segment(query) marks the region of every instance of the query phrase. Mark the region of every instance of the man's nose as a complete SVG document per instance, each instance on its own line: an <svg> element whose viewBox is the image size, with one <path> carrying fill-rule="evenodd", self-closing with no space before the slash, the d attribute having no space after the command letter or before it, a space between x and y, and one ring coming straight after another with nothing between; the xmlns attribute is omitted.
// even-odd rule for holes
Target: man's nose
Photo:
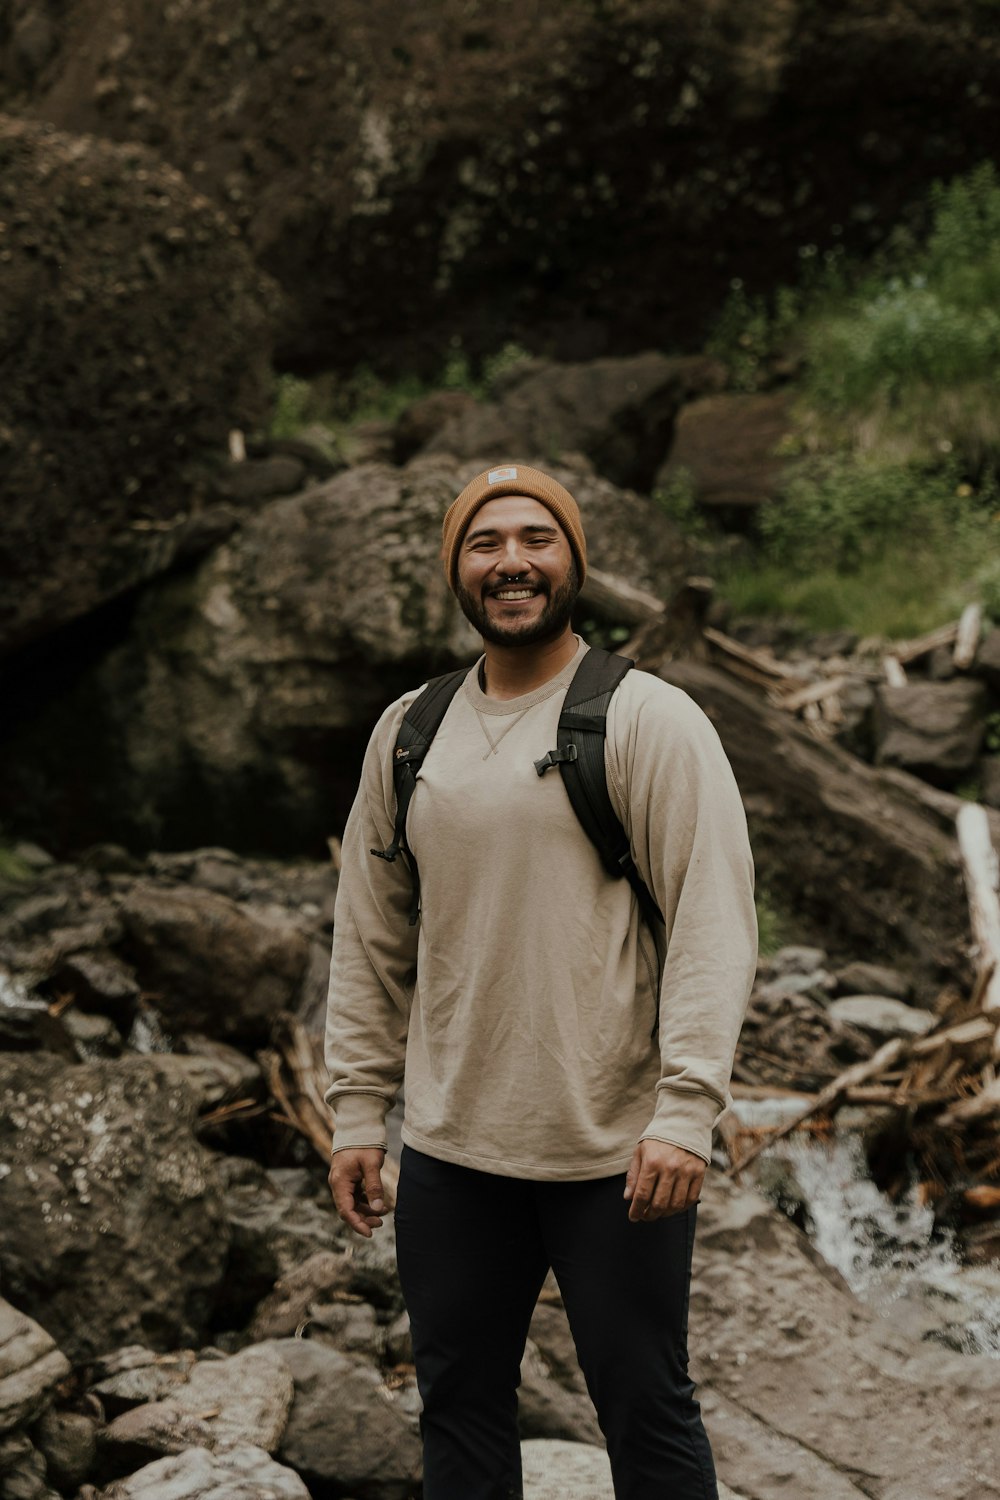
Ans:
<svg viewBox="0 0 1000 1500"><path fill-rule="evenodd" d="M496 564L496 570L502 574L515 576L525 571L527 567L523 548L518 541L511 539L506 543Z"/></svg>

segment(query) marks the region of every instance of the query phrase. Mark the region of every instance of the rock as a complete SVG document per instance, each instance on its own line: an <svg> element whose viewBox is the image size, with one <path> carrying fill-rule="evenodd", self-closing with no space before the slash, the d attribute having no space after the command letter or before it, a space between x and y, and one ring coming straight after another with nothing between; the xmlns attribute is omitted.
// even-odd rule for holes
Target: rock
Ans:
<svg viewBox="0 0 1000 1500"><path fill-rule="evenodd" d="M867 2L766 14L728 0L706 18L696 6L679 12L657 0L604 9L513 0L501 9L450 4L427 15L411 7L366 5L346 33L335 14L295 2L264 13L186 5L171 23L183 69L165 66L159 32L108 24L81 55L77 37L93 35L104 12L97 0L73 0L67 10L20 10L0 59L0 90L8 108L148 145L186 171L224 207L264 265L276 268L292 304L278 351L280 368L438 366L450 348L491 353L511 338L573 358L645 347L695 347L732 277L765 294L794 282L802 246L829 247L834 223L851 257L862 260L927 187L929 142L946 178L978 163L998 123L991 6L956 11L954 0L872 11ZM225 119L225 140L206 132L205 121ZM752 343L745 353L767 367L767 351ZM859 96L872 101L860 119L852 107Z"/></svg>
<svg viewBox="0 0 1000 1500"><path fill-rule="evenodd" d="M611 1472L606 1450L590 1443L554 1439L534 1438L521 1443L524 1500L609 1500L613 1500ZM740 1496L719 1481L718 1486L719 1500L741 1500Z"/></svg>
<svg viewBox="0 0 1000 1500"><path fill-rule="evenodd" d="M887 996L900 1001L907 1001L912 994L913 986L906 976L896 969L863 961L855 961L836 971L837 991L841 994L866 994Z"/></svg>
<svg viewBox="0 0 1000 1500"><path fill-rule="evenodd" d="M217 210L157 155L131 142L123 145L62 133L31 119L0 119L0 216L5 224L5 259L0 308L0 375L5 393L0 478L5 498L0 536L0 655L11 652L166 570L191 543L199 500L195 466L221 447L230 424L256 424L266 415L270 391L269 344L277 293ZM50 314L44 331L26 341L17 335L44 305ZM101 412L100 432L88 421L67 420L67 413Z"/></svg>
<svg viewBox="0 0 1000 1500"><path fill-rule="evenodd" d="M945 683L911 683L901 687L880 686L876 691L875 715L876 765L898 766L922 776L936 784L950 787L974 768L982 744L987 703L985 687L973 679L967 678Z"/></svg>
<svg viewBox="0 0 1000 1500"><path fill-rule="evenodd" d="M419 397L405 408L395 423L393 459L398 464L405 464L432 441L440 431L476 409L478 404L470 393L458 390L438 390Z"/></svg>
<svg viewBox="0 0 1000 1500"><path fill-rule="evenodd" d="M185 1380L178 1380L165 1399L129 1409L113 1420L101 1435L102 1460L123 1474L154 1457L196 1446L217 1450L251 1443L271 1453L276 1450L286 1426L293 1395L293 1383L286 1364L270 1348L257 1345L225 1359L205 1359L190 1366Z"/></svg>
<svg viewBox="0 0 1000 1500"><path fill-rule="evenodd" d="M439 671L473 660L480 644L448 588L439 559L441 519L449 503L488 459L458 463L443 456L419 457L402 470L386 465L359 466L294 496L267 503L201 567L144 591L126 642L110 652L46 713L38 712L0 748L0 770L24 822L49 822L57 813L66 839L74 837L70 823L127 825L145 847L169 835L170 844L217 842L239 847L252 826L255 846L283 855L319 846L323 833L341 827L355 795L360 761L373 724L389 701ZM654 505L586 472L555 469L581 503L593 565L666 598L686 575L688 553L676 529ZM71 811L64 807L65 764L59 725L73 718L75 742L91 764L115 767L105 780L96 772L81 783Z"/></svg>
<svg viewBox="0 0 1000 1500"><path fill-rule="evenodd" d="M665 487L685 473L690 479L696 500L704 509L722 513L756 508L777 494L788 464L776 451L791 428L790 399L782 393L708 395L685 406L678 415L674 440L666 460L655 476L655 487Z"/></svg>
<svg viewBox="0 0 1000 1500"><path fill-rule="evenodd" d="M244 507L253 507L275 497L291 493L302 487L307 475L306 464L294 455L276 454L229 463L215 481L215 490L217 494Z"/></svg>
<svg viewBox="0 0 1000 1500"><path fill-rule="evenodd" d="M0 1492L5 1500L60 1500L58 1494L47 1484L45 1459L35 1448L24 1432L11 1432L0 1437Z"/></svg>
<svg viewBox="0 0 1000 1500"><path fill-rule="evenodd" d="M820 1088L847 1065L872 1055L876 1047L867 1032L834 1014L830 1005L811 996L783 988L784 981L777 980L753 990L741 1033L741 1057L744 1075L758 1082L811 1090Z"/></svg>
<svg viewBox="0 0 1000 1500"><path fill-rule="evenodd" d="M765 961L767 973L774 978L792 975L814 975L824 970L828 957L823 949L800 945L788 945L779 950Z"/></svg>
<svg viewBox="0 0 1000 1500"><path fill-rule="evenodd" d="M169 1078L183 1082L196 1098L199 1112L210 1110L231 1099L251 1097L260 1092L263 1082L260 1066L234 1047L207 1037L186 1033L178 1044L183 1050L156 1056L156 1066Z"/></svg>
<svg viewBox="0 0 1000 1500"><path fill-rule="evenodd" d="M992 755L983 758L980 763L981 795L982 802L988 806L1000 809L1000 755Z"/></svg>
<svg viewBox="0 0 1000 1500"><path fill-rule="evenodd" d="M216 1037L260 1044L267 1040L271 1022L280 1011L294 1009L308 954L305 938L290 916L265 914L210 892L136 882L122 897L119 908L125 931L123 948L146 989L156 992L159 1011L170 1029L200 1028Z"/></svg>
<svg viewBox="0 0 1000 1500"><path fill-rule="evenodd" d="M524 1500L565 1500L569 1495L574 1500L614 1500L610 1465L606 1450L591 1443L551 1438L530 1438L521 1443Z"/></svg>
<svg viewBox="0 0 1000 1500"><path fill-rule="evenodd" d="M183 1350L157 1354L140 1346L129 1346L98 1361L97 1368L100 1377L89 1387L100 1399L106 1415L111 1419L138 1406L164 1401L185 1383L197 1357L195 1350Z"/></svg>
<svg viewBox="0 0 1000 1500"><path fill-rule="evenodd" d="M303 1322L312 1317L316 1309L330 1300L338 1291L344 1292L350 1284L352 1273L350 1257L324 1250L316 1253L294 1267L277 1281L273 1289L258 1305L248 1329L248 1336L256 1342L266 1339L292 1336Z"/></svg>
<svg viewBox="0 0 1000 1500"><path fill-rule="evenodd" d="M314 1202L281 1193L257 1162L228 1157L219 1164L228 1181L224 1202L231 1244L226 1279L220 1294L217 1316L227 1327L240 1328L252 1318L259 1303L272 1292L275 1284L318 1253L329 1254L342 1247L347 1232L335 1214L330 1200L321 1207Z"/></svg>
<svg viewBox="0 0 1000 1500"><path fill-rule="evenodd" d="M94 1419L76 1411L60 1411L50 1408L32 1426L30 1436L36 1448L44 1458L47 1476L60 1490L72 1492L87 1479L93 1469L97 1448Z"/></svg>
<svg viewBox="0 0 1000 1500"><path fill-rule="evenodd" d="M310 1337L344 1353L363 1356L374 1362L382 1362L387 1356L387 1329L372 1306L365 1302L352 1303L332 1302L316 1306L306 1326Z"/></svg>
<svg viewBox="0 0 1000 1500"><path fill-rule="evenodd" d="M986 1500L1000 1494L995 1468L982 1462L994 1441L992 1426L998 1375L995 1359L934 1352L896 1330L890 1306L885 1316L859 1302L803 1234L749 1189L738 1187L717 1171L708 1173L698 1213L689 1317L691 1370L721 1475L748 1495L773 1497L793 1492L797 1500L856 1500L862 1492L879 1493L887 1500Z"/></svg>
<svg viewBox="0 0 1000 1500"><path fill-rule="evenodd" d="M429 453L450 453L459 458L500 457L544 453L552 464L568 453L584 453L603 477L622 487L650 492L659 465L670 448L675 421L685 401L725 384L725 369L717 362L701 356L669 356L652 351L621 359L598 359L571 365L535 359L512 370L491 402L465 406L435 431L423 450Z"/></svg>
<svg viewBox="0 0 1000 1500"><path fill-rule="evenodd" d="M921 1036L937 1024L938 1018L933 1012L912 1007L900 1001L882 995L853 995L839 998L829 1004L829 1013L834 1019L848 1024L870 1034L880 1042L896 1036Z"/></svg>
<svg viewBox="0 0 1000 1500"><path fill-rule="evenodd" d="M4 1051L42 1049L71 1058L76 1057L76 1049L62 1019L51 1014L48 1002L30 993L28 989L16 976L0 971L0 1047Z"/></svg>
<svg viewBox="0 0 1000 1500"><path fill-rule="evenodd" d="M759 696L718 669L700 662L675 660L661 664L659 675L690 693L715 724L732 765L746 807L758 879L782 909L794 913L798 930L836 956L864 952L873 960L894 966L913 980L917 999L931 999L942 981L964 974L969 915L953 825L960 801L902 772L869 768L836 745L822 743L791 723L787 714L762 702Z"/></svg>
<svg viewBox="0 0 1000 1500"><path fill-rule="evenodd" d="M344 1495L362 1492L367 1500L408 1500L422 1473L422 1454L417 1421L399 1407L393 1391L386 1387L373 1367L309 1339L281 1339L259 1346L276 1351L287 1363L295 1383L294 1402L278 1455L314 1486L335 1485Z"/></svg>
<svg viewBox="0 0 1000 1500"><path fill-rule="evenodd" d="M48 1332L30 1317L0 1297L0 1436L39 1417L52 1399L54 1388L71 1372L69 1363ZM10 1160L4 1155L5 1165Z"/></svg>
<svg viewBox="0 0 1000 1500"><path fill-rule="evenodd" d="M69 1007L61 1018L64 1027L72 1039L77 1060L82 1061L120 1056L122 1048L122 1036L120 1030L110 1017L89 1013L76 1007Z"/></svg>
<svg viewBox="0 0 1000 1500"><path fill-rule="evenodd" d="M252 459L268 458L274 456L286 456L296 459L310 479L322 481L331 477L345 466L342 460L331 458L325 447L301 435L294 437L247 437L246 444L248 454Z"/></svg>
<svg viewBox="0 0 1000 1500"><path fill-rule="evenodd" d="M67 953L50 971L49 980L56 992L71 993L84 1009L106 1014L125 1025L133 1019L141 988L133 973L118 955L106 948L93 947L88 950ZM108 936L118 937L121 929L119 928Z"/></svg>
<svg viewBox="0 0 1000 1500"><path fill-rule="evenodd" d="M558 1379L537 1345L529 1338L521 1365L521 1380L518 1395L519 1430L522 1438L558 1438L583 1443L601 1444L602 1438L595 1411L589 1396L566 1388Z"/></svg>
<svg viewBox="0 0 1000 1500"><path fill-rule="evenodd" d="M973 669L978 676L982 677L995 693L1000 693L1000 627L994 627L983 636L979 643Z"/></svg>
<svg viewBox="0 0 1000 1500"><path fill-rule="evenodd" d="M309 1493L302 1481L293 1471L272 1459L259 1446L241 1445L214 1454L203 1448L192 1448L179 1455L166 1457L147 1465L136 1473L101 1490L92 1500L309 1500Z"/></svg>
<svg viewBox="0 0 1000 1500"><path fill-rule="evenodd" d="M48 1054L0 1055L0 1086L8 1105L0 1117L0 1157L7 1169L0 1179L0 1254L7 1292L27 1314L39 1316L70 1359L82 1362L131 1338L160 1349L198 1341L207 1324L224 1271L229 1239L215 1162L190 1133L196 1109L187 1089L167 1083L154 1064L138 1056L71 1066Z"/></svg>

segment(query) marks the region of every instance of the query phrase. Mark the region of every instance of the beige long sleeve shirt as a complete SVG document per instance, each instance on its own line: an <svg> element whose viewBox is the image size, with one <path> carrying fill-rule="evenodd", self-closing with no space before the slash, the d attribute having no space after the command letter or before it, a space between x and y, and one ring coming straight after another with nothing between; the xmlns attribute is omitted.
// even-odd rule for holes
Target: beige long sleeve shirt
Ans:
<svg viewBox="0 0 1000 1500"><path fill-rule="evenodd" d="M728 1104L732 1061L757 962L753 870L743 807L731 769L711 721L686 693L645 672L629 671L612 700L607 719L606 767L612 803L630 838L634 860L666 920L655 939L627 882L609 877L574 815L558 770L538 777L533 762L553 747L564 693L587 646L581 640L574 660L541 688L516 699L495 700L482 693L477 662L453 700L420 770L408 817L407 839L421 872L422 915L417 927L408 924L412 882L403 858L390 863L369 853L391 843L395 812L391 750L413 691L387 708L372 735L343 842L343 866L336 905L326 1040L335 1147L386 1145L384 1119L405 1076L404 1143L435 1157L497 1174L540 1179L581 1179L625 1172L638 1139L649 1136L684 1147L710 1161L712 1128Z"/></svg>

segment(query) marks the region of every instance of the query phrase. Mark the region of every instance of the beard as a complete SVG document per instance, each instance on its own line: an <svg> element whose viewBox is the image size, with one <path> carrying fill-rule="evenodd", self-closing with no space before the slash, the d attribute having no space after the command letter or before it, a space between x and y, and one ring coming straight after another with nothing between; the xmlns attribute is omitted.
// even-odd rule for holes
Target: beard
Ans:
<svg viewBox="0 0 1000 1500"><path fill-rule="evenodd" d="M514 619L508 624L500 624L488 616L483 598L474 596L458 581L456 587L456 595L462 612L485 641L498 646L525 646L538 644L553 639L562 633L570 621L573 609L580 590L579 574L575 558L571 558L569 569L564 579L554 592L549 592L540 615L531 623L519 623Z"/></svg>

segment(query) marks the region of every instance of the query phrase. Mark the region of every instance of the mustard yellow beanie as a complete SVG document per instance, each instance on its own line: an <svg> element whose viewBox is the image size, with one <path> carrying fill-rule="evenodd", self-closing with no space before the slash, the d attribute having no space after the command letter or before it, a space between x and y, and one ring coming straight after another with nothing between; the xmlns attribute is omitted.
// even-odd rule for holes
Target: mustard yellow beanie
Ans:
<svg viewBox="0 0 1000 1500"><path fill-rule="evenodd" d="M553 513L565 533L576 560L581 585L586 575L586 545L579 508L574 498L558 481L534 468L522 465L506 464L491 468L475 477L454 500L444 517L442 556L450 587L455 590L459 548L470 521L479 508L492 499L507 495L525 495L537 500Z"/></svg>

